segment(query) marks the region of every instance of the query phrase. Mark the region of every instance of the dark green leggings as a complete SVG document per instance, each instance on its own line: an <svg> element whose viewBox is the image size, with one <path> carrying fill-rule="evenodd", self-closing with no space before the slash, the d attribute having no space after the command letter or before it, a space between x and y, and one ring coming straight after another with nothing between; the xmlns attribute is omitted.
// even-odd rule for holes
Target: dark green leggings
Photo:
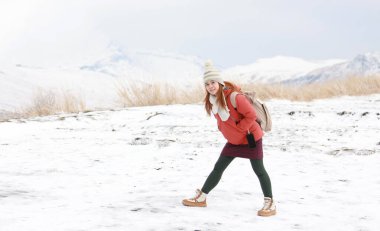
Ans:
<svg viewBox="0 0 380 231"><path fill-rule="evenodd" d="M207 194L218 184L221 178L224 171L232 161L235 157L227 156L220 156L215 165L214 168L206 180L202 188L202 192L203 192ZM272 194L271 183L269 176L266 171L263 164L263 160L250 159L251 165L260 182L261 188L264 195L264 197L268 197L273 198Z"/></svg>

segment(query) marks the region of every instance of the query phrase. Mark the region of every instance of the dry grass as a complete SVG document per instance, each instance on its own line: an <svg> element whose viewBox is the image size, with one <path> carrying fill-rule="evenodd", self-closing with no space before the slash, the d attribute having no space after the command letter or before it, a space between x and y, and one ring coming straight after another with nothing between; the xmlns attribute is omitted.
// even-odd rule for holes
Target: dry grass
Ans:
<svg viewBox="0 0 380 231"><path fill-rule="evenodd" d="M81 97L76 96L68 91L54 92L56 91L48 90L38 89L36 93L34 94L31 105L21 110L20 114L24 118L39 116L43 116L61 113L76 113L86 111L86 107L85 103Z"/></svg>
<svg viewBox="0 0 380 231"><path fill-rule="evenodd" d="M119 97L118 101L123 107L130 106L145 106L158 105L179 104L199 103L203 98L204 90L202 87L194 87L190 89L186 90L179 90L175 87L171 85L164 83L156 83L148 84L132 82L127 83L120 83L116 86L118 95Z"/></svg>
<svg viewBox="0 0 380 231"><path fill-rule="evenodd" d="M273 99L284 99L296 101L310 101L316 99L322 99L346 95L353 96L366 95L380 93L380 76L372 76L370 77L352 77L339 80L334 80L321 83L316 83L307 85L295 86L275 84L270 85L266 84L242 84L236 83L244 90L253 90L257 92L258 97L264 100ZM202 85L186 90L178 90L174 87L168 84L157 83L149 84L128 83L126 84L119 84L117 88L120 102L122 106L142 106L157 105L178 104L197 103L201 102L205 93Z"/></svg>
<svg viewBox="0 0 380 231"><path fill-rule="evenodd" d="M380 76L371 76L369 77L351 77L339 80L333 80L320 83L315 83L301 86L277 85L259 85L251 84L241 85L244 90L252 89L257 92L258 96L262 99L285 99L297 101L310 101L316 99L322 99L346 95L351 96L356 96L374 94L380 93Z"/></svg>
<svg viewBox="0 0 380 231"><path fill-rule="evenodd" d="M299 86L277 85L239 84L243 90L253 90L257 92L258 97L264 100L271 99L284 99L296 101L310 101L316 99L322 99L346 95L351 96L356 96L374 94L380 94L380 75L368 77L354 77L338 80ZM144 84L142 83L132 82L127 84L118 83L116 87L118 95L118 100L122 107L133 106L168 105L169 104L189 104L202 102L205 94L204 87L201 85L192 87L185 90L180 90L170 84L160 83ZM87 111L85 101L80 97L76 96L68 91L55 92L57 91L39 89L33 97L31 105L17 112L0 112L0 121L5 121L12 118L26 118L38 116L43 116L61 113L75 113Z"/></svg>

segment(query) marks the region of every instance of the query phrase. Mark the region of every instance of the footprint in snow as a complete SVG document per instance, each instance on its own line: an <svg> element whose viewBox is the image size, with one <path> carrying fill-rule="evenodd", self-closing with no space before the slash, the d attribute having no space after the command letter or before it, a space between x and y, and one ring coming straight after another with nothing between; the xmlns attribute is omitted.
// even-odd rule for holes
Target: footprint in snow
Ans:
<svg viewBox="0 0 380 231"><path fill-rule="evenodd" d="M129 144L132 145L147 145L151 143L153 141L150 138L146 137L138 137L134 138Z"/></svg>
<svg viewBox="0 0 380 231"><path fill-rule="evenodd" d="M163 139L159 140L156 140L157 143L159 148L164 147L168 147L171 143L175 143L175 140L169 139Z"/></svg>
<svg viewBox="0 0 380 231"><path fill-rule="evenodd" d="M338 149L328 152L329 155L338 156L346 155L348 154L352 154L361 156L365 156L375 154L376 152L375 150L361 149L358 150L349 148L341 148L343 149Z"/></svg>

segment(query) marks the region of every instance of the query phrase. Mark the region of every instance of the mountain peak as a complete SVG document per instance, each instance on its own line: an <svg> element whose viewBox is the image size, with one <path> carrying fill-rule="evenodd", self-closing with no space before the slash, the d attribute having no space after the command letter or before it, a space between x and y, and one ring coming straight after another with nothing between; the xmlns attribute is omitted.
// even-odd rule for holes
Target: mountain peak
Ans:
<svg viewBox="0 0 380 231"><path fill-rule="evenodd" d="M351 61L354 62L361 62L359 63L368 62L375 62L380 63L380 52L367 52L369 53L360 54L354 57L355 58Z"/></svg>
<svg viewBox="0 0 380 231"><path fill-rule="evenodd" d="M360 54L355 57L350 61L346 64L347 68L354 70L359 74L366 75L367 72L373 73L374 72L378 72L380 69L380 53L366 53L364 54Z"/></svg>
<svg viewBox="0 0 380 231"><path fill-rule="evenodd" d="M285 83L296 83L300 84L325 81L332 79L337 79L344 78L348 76L368 76L378 74L380 73L380 52L367 52L369 53L360 54L356 56L352 59L345 62L336 64L331 66L314 70L310 72L295 79L293 79Z"/></svg>

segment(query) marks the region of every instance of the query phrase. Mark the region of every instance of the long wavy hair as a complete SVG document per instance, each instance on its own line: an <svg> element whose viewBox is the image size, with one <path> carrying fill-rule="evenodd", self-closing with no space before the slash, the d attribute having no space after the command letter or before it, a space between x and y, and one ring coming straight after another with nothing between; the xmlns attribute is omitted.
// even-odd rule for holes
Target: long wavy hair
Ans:
<svg viewBox="0 0 380 231"><path fill-rule="evenodd" d="M219 83L219 89L217 93L216 94L216 103L220 104L219 105L219 107L227 107L226 102L226 101L224 98L223 90L227 88L227 89L231 89L233 91L239 91L240 89L234 84L232 82L224 81L225 86L224 86ZM211 115L212 107L212 105L209 100L210 94L206 89L206 95L204 99L205 105L205 109L206 111L209 116Z"/></svg>

